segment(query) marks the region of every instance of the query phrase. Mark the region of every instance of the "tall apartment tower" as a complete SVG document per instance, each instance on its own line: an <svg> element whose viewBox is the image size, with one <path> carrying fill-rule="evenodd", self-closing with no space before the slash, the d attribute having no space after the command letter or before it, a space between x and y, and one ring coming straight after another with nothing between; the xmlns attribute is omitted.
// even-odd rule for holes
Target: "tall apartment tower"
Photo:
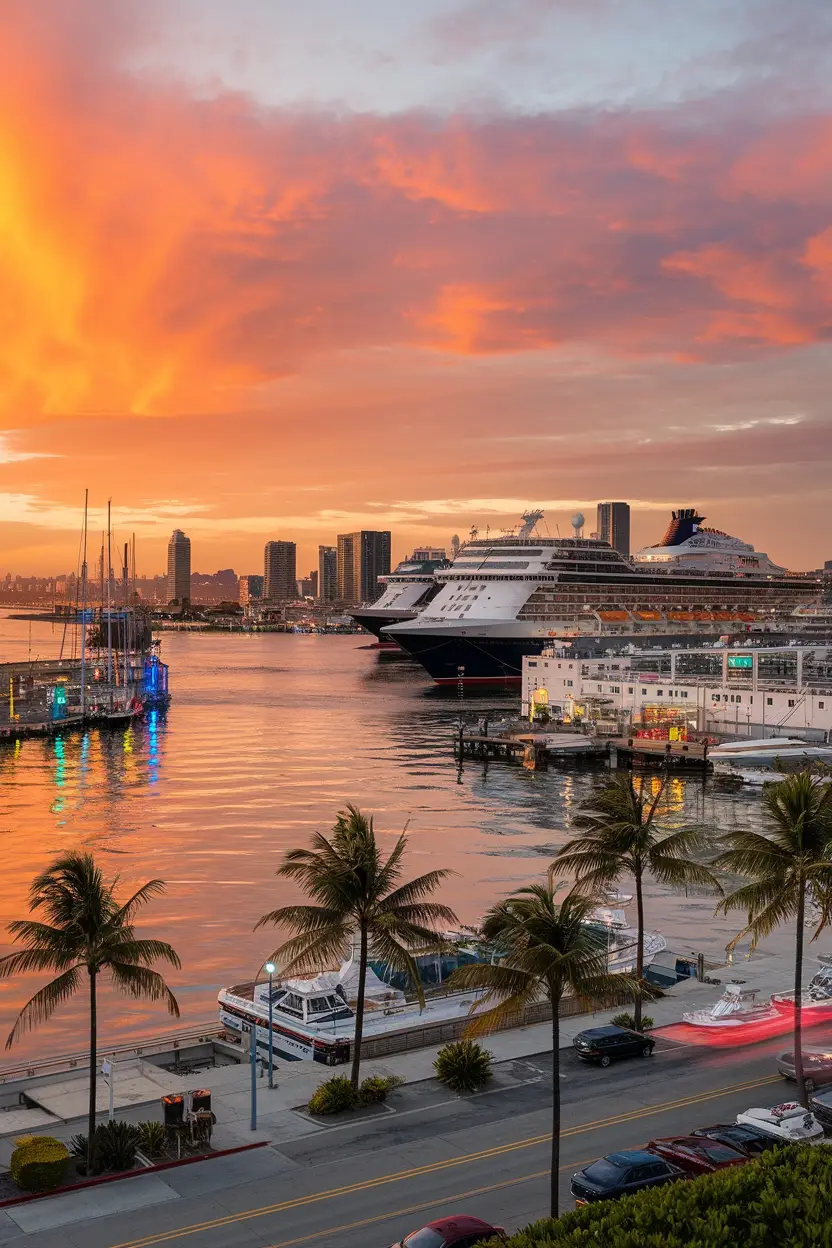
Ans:
<svg viewBox="0 0 832 1248"><path fill-rule="evenodd" d="M607 542L623 555L630 556L630 508L627 502L600 502L597 507L597 531L600 539Z"/></svg>
<svg viewBox="0 0 832 1248"><path fill-rule="evenodd" d="M263 597L266 602L294 601L297 595L296 554L296 543L287 541L271 541L266 544L264 554L264 574Z"/></svg>
<svg viewBox="0 0 832 1248"><path fill-rule="evenodd" d="M368 603L378 598L383 591L383 586L378 584L378 576L390 574L391 548L391 531L361 531L337 536L338 598L346 602L355 603L361 602Z"/></svg>
<svg viewBox="0 0 832 1248"><path fill-rule="evenodd" d="M335 602L338 597L338 574L337 547L325 545L319 545L318 582L318 597L321 602Z"/></svg>
<svg viewBox="0 0 832 1248"><path fill-rule="evenodd" d="M169 602L175 600L182 602L191 598L191 545L190 540L181 530L175 529L172 534L168 544L167 573L167 597Z"/></svg>

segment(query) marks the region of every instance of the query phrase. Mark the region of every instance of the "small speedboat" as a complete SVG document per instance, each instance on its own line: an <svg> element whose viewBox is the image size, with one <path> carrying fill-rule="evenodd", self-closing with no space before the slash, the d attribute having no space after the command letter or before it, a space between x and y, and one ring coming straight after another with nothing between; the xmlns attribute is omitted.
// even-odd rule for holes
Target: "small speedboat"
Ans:
<svg viewBox="0 0 832 1248"><path fill-rule="evenodd" d="M802 994L801 1015L814 1015L821 1018L832 1014L832 956L822 955L817 958L822 968L813 976ZM778 993L771 996L772 1005L782 1014L794 1013L795 993Z"/></svg>
<svg viewBox="0 0 832 1248"><path fill-rule="evenodd" d="M832 761L832 746L812 743L799 738L771 737L758 739L745 739L728 742L709 748L708 757L717 772L724 773L722 764L743 767L773 767L778 760L800 765L813 761Z"/></svg>
<svg viewBox="0 0 832 1248"><path fill-rule="evenodd" d="M715 1028L731 1028L781 1018L781 1013L772 1003L756 1003L757 990L747 988L741 984L733 982L727 984L721 997L710 1010L698 1010L682 1014L682 1021L693 1026Z"/></svg>
<svg viewBox="0 0 832 1248"><path fill-rule="evenodd" d="M752 1108L737 1115L736 1121L738 1125L746 1125L786 1143L823 1143L825 1136L824 1128L813 1114L796 1102L787 1102L770 1108Z"/></svg>

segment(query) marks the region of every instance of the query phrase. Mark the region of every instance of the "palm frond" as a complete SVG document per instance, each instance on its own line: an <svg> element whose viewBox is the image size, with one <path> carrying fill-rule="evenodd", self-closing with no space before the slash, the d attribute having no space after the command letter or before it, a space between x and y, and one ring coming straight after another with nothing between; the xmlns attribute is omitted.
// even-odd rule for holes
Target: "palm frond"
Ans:
<svg viewBox="0 0 832 1248"><path fill-rule="evenodd" d="M5 978L20 973L28 973L50 971L62 972L79 962L74 950L68 951L66 955L59 955L50 950L32 948L11 953L0 958L0 978Z"/></svg>
<svg viewBox="0 0 832 1248"><path fill-rule="evenodd" d="M113 984L118 990L136 998L154 1001L164 1001L170 1014L176 1017L180 1016L179 1006L173 993L160 974L146 967L124 962L110 961L108 967Z"/></svg>
<svg viewBox="0 0 832 1248"><path fill-rule="evenodd" d="M265 925L285 926L299 933L312 933L321 931L335 924L343 923L344 917L344 910L320 906L288 905L263 915L257 922L253 930L257 930Z"/></svg>
<svg viewBox="0 0 832 1248"><path fill-rule="evenodd" d="M385 908L391 909L406 906L411 906L422 901L433 893L445 879L457 875L455 871L448 869L437 869L424 874L402 885L391 892L386 892L384 898Z"/></svg>
<svg viewBox="0 0 832 1248"><path fill-rule="evenodd" d="M166 890L166 883L160 879L153 879L143 885L124 903L118 907L111 919L111 925L115 927L129 923L137 910L154 898L163 894Z"/></svg>
<svg viewBox="0 0 832 1248"><path fill-rule="evenodd" d="M74 966L40 989L23 1007L4 1045L8 1050L25 1031L33 1029L50 1018L57 1008L76 993L81 981L81 968Z"/></svg>
<svg viewBox="0 0 832 1248"><path fill-rule="evenodd" d="M333 925L331 928L316 934L301 934L285 942L272 953L270 960L278 964L285 975L301 975L318 972L341 962L349 950L353 930L347 925Z"/></svg>
<svg viewBox="0 0 832 1248"><path fill-rule="evenodd" d="M104 944L102 951L105 962L131 963L147 967L158 961L166 961L177 969L181 969L181 962L176 952L168 942L154 939L129 939L121 941L113 940Z"/></svg>

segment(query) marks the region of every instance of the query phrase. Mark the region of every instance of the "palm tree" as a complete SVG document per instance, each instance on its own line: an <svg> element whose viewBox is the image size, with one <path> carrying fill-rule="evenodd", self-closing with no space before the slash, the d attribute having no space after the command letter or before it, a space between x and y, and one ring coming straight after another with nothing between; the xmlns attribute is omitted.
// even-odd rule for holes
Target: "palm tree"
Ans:
<svg viewBox="0 0 832 1248"><path fill-rule="evenodd" d="M717 906L717 912L736 908L747 911L748 921L733 943L750 934L753 948L783 922L796 919L794 983L794 1062L800 1102L806 1105L806 1088L802 1056L802 972L806 899L809 885L821 906L821 915L813 939L830 923L830 900L832 896L832 785L820 783L809 771L794 774L765 789L762 801L771 826L770 835L738 830L720 838L728 848L715 860L715 865L747 878L751 881L728 894Z"/></svg>
<svg viewBox="0 0 832 1248"><path fill-rule="evenodd" d="M90 1075L87 1170L92 1171L96 1107L97 1041L97 980L106 971L114 988L133 997L165 1002L171 1015L180 1016L177 1002L161 975L150 967L160 959L180 968L179 957L167 942L135 937L134 918L140 907L165 890L162 880L152 880L142 886L125 902L119 903L114 896L118 876L108 886L91 853L70 851L57 858L30 885L30 909L42 912L45 922L30 919L13 921L7 928L25 948L0 958L0 978L20 973L50 971L59 973L24 1005L6 1042L7 1049L26 1031L48 1020L58 1007L80 990L86 971L90 1000Z"/></svg>
<svg viewBox="0 0 832 1248"><path fill-rule="evenodd" d="M354 1089L358 1087L363 1029L366 976L369 949L389 966L408 975L423 1005L424 998L412 949L435 948L442 939L433 926L438 923L455 924L457 915L447 906L427 900L444 878L454 873L444 869L434 870L404 884L400 883L407 838L403 832L385 862L375 837L372 819L350 804L338 816L330 840L320 833L313 834L311 849L288 850L276 875L298 882L316 905L287 905L263 915L254 929L269 924L288 927L294 934L272 954L272 961L279 962L284 973L313 973L343 958L357 935L359 963L351 1078Z"/></svg>
<svg viewBox="0 0 832 1248"><path fill-rule="evenodd" d="M673 887L703 886L721 891L717 878L707 867L693 860L691 856L706 848L709 839L703 830L688 827L664 835L657 818L666 783L663 779L651 801L642 785L637 788L628 774L617 776L597 794L583 802L573 824L580 834L567 842L558 853L552 868L576 872L576 887L596 894L629 874L634 880L637 908L637 950L636 979L642 980L644 967L644 883L647 876ZM642 1000L637 996L634 1009L636 1030L641 1028Z"/></svg>
<svg viewBox="0 0 832 1248"><path fill-rule="evenodd" d="M561 1118L559 1009L562 1001L567 995L609 1005L633 998L638 1001L642 994L652 997L656 992L627 974L610 974L607 969L607 943L605 935L589 919L598 899L570 891L558 905L552 887L535 884L494 905L483 918L482 936L500 952L498 962L473 964L456 970L448 981L450 987L485 990L482 1006L496 1000L498 1004L477 1014L467 1032L482 1035L543 996L552 1004L552 1068L553 1094L550 1196L552 1218L558 1217L558 1186Z"/></svg>

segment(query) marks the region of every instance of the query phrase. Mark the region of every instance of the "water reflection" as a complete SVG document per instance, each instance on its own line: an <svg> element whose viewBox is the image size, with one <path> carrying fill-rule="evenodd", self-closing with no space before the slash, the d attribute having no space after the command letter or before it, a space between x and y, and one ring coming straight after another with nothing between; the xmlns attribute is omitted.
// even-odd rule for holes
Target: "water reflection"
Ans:
<svg viewBox="0 0 832 1248"><path fill-rule="evenodd" d="M286 849L305 843L312 829L330 827L336 811L351 799L374 813L383 839L408 826L413 874L436 864L458 871L443 895L465 923L477 922L486 906L513 889L540 877L569 832L577 807L606 776L578 771L533 772L501 763L457 762L452 748L459 701L430 694L420 670L406 661L382 662L356 638L264 635L246 637L211 634L164 637L164 659L171 664L173 706L124 732L96 731L0 748L0 775L3 781L5 870L0 877L0 925L25 914L30 879L63 847L92 847L124 891L152 877L165 879L169 891L142 916L149 932L173 943L184 963L177 982L186 1026L214 1016L216 988L243 977L267 952L262 934L251 931L258 916L296 896L274 873ZM714 920L710 898L678 898L657 887L650 896L650 923L684 946L720 951L736 931L733 918ZM700 779L673 779L663 798L669 820L756 826L760 800L718 792ZM31 1052L81 1047L84 1028L84 1000L79 998L27 1044ZM105 1003L105 1033L115 1039L138 1029L165 1029L169 1021L152 1008L118 999ZM0 1030L39 981L0 981ZM517 703L513 696L469 701L464 706L496 717ZM0 617L0 640L8 657L15 657L15 630L27 627ZM50 654L42 638L33 637L39 654Z"/></svg>

